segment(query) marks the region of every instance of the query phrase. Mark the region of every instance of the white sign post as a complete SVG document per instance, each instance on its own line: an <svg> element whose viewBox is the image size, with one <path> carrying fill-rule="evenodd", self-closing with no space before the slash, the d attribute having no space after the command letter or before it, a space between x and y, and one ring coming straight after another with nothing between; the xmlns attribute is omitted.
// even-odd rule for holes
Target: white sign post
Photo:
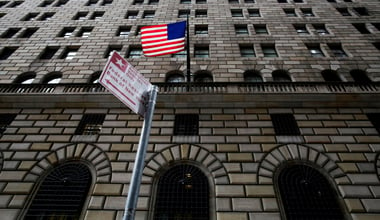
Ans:
<svg viewBox="0 0 380 220"><path fill-rule="evenodd" d="M123 220L133 220L135 216L135 211L139 194L146 153L154 110L157 93L157 87L150 84L148 80L141 75L137 70L122 57L117 52L113 52L108 61L102 73L99 81L104 86L120 100L136 113L144 117L144 122L140 138L135 161L129 189L124 212Z"/></svg>

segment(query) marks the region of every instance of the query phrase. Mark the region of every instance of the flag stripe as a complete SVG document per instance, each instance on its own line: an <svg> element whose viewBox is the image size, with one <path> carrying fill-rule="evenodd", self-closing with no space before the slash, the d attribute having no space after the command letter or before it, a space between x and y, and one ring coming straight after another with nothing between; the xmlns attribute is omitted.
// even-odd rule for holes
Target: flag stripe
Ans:
<svg viewBox="0 0 380 220"><path fill-rule="evenodd" d="M171 24L167 24L159 25L148 26L141 28L141 39L143 52L145 56L159 56L174 53L185 50L185 36L186 22L182 21L184 22L179 22Z"/></svg>

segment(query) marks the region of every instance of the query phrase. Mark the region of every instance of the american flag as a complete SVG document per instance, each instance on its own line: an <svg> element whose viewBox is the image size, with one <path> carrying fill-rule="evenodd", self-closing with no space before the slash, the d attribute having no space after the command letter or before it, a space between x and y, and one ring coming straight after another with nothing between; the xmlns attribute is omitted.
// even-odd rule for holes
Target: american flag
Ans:
<svg viewBox="0 0 380 220"><path fill-rule="evenodd" d="M141 28L141 36L142 46L143 52L146 57L158 56L175 53L185 50L185 39L186 21L182 21L176 23L157 25L150 26L146 26Z"/></svg>

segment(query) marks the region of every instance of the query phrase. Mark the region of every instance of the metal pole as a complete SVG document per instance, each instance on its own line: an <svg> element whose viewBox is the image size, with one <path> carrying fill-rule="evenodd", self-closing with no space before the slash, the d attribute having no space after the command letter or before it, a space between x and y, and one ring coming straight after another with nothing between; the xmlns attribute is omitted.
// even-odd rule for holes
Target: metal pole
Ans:
<svg viewBox="0 0 380 220"><path fill-rule="evenodd" d="M145 114L143 127L139 142L133 171L130 184L125 207L125 212L122 220L134 220L136 207L141 184L142 174L144 167L144 163L148 144L152 120L156 101L157 93L157 86L152 86L150 93L148 106Z"/></svg>
<svg viewBox="0 0 380 220"><path fill-rule="evenodd" d="M190 46L189 29L189 25L190 27L189 20L189 14L187 14L186 31L186 46L187 62L187 70L186 75L188 84L190 84L191 80L191 69L190 52Z"/></svg>

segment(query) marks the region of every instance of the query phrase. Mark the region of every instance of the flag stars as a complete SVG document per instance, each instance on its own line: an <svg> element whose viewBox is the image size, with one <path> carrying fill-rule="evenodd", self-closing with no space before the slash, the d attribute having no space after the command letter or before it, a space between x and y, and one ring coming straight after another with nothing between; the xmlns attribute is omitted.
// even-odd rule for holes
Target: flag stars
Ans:
<svg viewBox="0 0 380 220"><path fill-rule="evenodd" d="M119 69L124 69L124 68L126 64L121 60L123 59L117 59L116 64L121 68Z"/></svg>

